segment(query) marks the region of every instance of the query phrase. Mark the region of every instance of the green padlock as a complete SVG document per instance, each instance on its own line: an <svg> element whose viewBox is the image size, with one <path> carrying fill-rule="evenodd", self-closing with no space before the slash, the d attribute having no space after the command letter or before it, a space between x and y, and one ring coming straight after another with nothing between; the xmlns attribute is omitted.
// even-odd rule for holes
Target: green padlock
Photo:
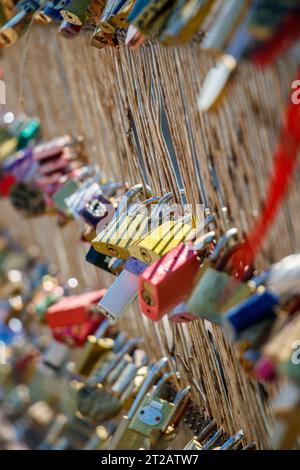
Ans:
<svg viewBox="0 0 300 470"><path fill-rule="evenodd" d="M162 392L165 384L171 381L173 382L176 377L174 373L165 373L158 383L153 392L146 395L141 404L134 415L128 428L136 433L148 438L151 446L156 446L166 433L169 428L175 427L179 415L184 409L187 402L190 388L188 387L178 392L173 402L165 399L161 398Z"/></svg>
<svg viewBox="0 0 300 470"><path fill-rule="evenodd" d="M187 301L187 311L199 317L202 317L215 323L221 324L222 314L248 297L253 294L253 289L250 283L243 283L236 280L229 274L220 270L222 265L224 269L224 257L228 259L228 253L219 259L221 253L223 254L224 249L237 234L237 229L234 228L227 231L217 244L212 254L208 260L204 262L198 274L196 283Z"/></svg>
<svg viewBox="0 0 300 470"><path fill-rule="evenodd" d="M57 191L53 194L52 198L57 208L63 213L67 215L71 215L71 213L70 209L66 203L65 200L69 197L76 192L79 187L79 183L75 180L73 179L69 179L71 180L67 180L65 184Z"/></svg>

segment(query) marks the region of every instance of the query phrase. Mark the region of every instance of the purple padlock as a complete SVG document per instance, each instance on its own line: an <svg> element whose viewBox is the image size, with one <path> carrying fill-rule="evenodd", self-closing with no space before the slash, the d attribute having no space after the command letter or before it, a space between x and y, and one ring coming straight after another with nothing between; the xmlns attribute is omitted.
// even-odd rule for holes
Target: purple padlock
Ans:
<svg viewBox="0 0 300 470"><path fill-rule="evenodd" d="M82 25L78 25L72 24L65 20L63 20L60 26L58 31L64 38L69 39L73 39L78 36L82 27Z"/></svg>

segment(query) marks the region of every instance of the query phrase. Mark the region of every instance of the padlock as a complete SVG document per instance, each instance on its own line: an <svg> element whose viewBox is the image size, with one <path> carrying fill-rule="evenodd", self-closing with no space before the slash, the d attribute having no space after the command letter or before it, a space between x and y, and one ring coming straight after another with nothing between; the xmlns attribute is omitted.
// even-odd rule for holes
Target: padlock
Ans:
<svg viewBox="0 0 300 470"><path fill-rule="evenodd" d="M65 297L52 306L49 307L46 313L47 322L51 328L71 325L83 323L89 319L91 314L91 306L95 304L105 295L106 291L105 289L98 291L94 291L72 296Z"/></svg>
<svg viewBox="0 0 300 470"><path fill-rule="evenodd" d="M111 33L105 32L102 28L98 26L93 34L91 38L91 45L96 48L101 49L109 45L110 46L114 48L118 48L119 46L119 41L117 36L115 33Z"/></svg>
<svg viewBox="0 0 300 470"><path fill-rule="evenodd" d="M60 211L69 215L70 213L68 206L66 204L65 200L69 197L77 190L79 186L78 182L74 179L68 179L62 187L52 195L52 199L56 206Z"/></svg>
<svg viewBox="0 0 300 470"><path fill-rule="evenodd" d="M170 251L157 261L148 267L139 277L139 302L141 311L152 320L157 321L161 319L166 313L170 311L185 298L187 294L191 291L195 277L200 267L199 255L206 250L208 246L212 247L215 235L215 232L209 232L197 243L193 245L190 243L180 243L177 247Z"/></svg>
<svg viewBox="0 0 300 470"><path fill-rule="evenodd" d="M107 0L106 4L100 19L99 25L104 33L113 33L118 28L122 28L124 29L128 27L127 17L131 10L134 4L134 0Z"/></svg>
<svg viewBox="0 0 300 470"><path fill-rule="evenodd" d="M13 0L6 0L1 2L0 11L0 26L1 26L9 19L13 16L15 8L15 4L14 4Z"/></svg>
<svg viewBox="0 0 300 470"><path fill-rule="evenodd" d="M133 243L129 248L130 255L148 264L154 263L154 262L159 260L162 256L178 246L183 241L190 238L194 235L194 228L188 223L192 218L188 216L180 220L171 220L164 222L147 235Z"/></svg>
<svg viewBox="0 0 300 470"><path fill-rule="evenodd" d="M26 8L28 8L28 11L22 8L18 9L16 15L14 16L1 27L0 32L0 48L10 47L15 44L20 37L26 32L29 26L34 13L39 6L39 2L28 0L26 3Z"/></svg>
<svg viewBox="0 0 300 470"><path fill-rule="evenodd" d="M58 21L62 21L63 19L62 15L60 14L60 10L62 10L69 2L69 0L50 0L52 1L48 1L43 11L48 17L54 20Z"/></svg>
<svg viewBox="0 0 300 470"><path fill-rule="evenodd" d="M68 356L69 352L68 348L64 345L56 341L52 341L46 350L43 356L43 364L49 367L53 370L58 370L62 367L66 360Z"/></svg>
<svg viewBox="0 0 300 470"><path fill-rule="evenodd" d="M109 269L109 264L112 258L108 256L98 252L91 246L89 250L86 255L86 261L101 269L105 270L103 271L111 272L110 267Z"/></svg>
<svg viewBox="0 0 300 470"><path fill-rule="evenodd" d="M64 19L61 23L61 24L58 31L64 38L69 39L73 39L77 37L81 31L82 25L76 25L69 22L65 20Z"/></svg>
<svg viewBox="0 0 300 470"><path fill-rule="evenodd" d="M127 259L129 255L128 248L131 243L133 238L136 238L137 234L143 232L146 228L148 220L146 217L146 225L145 222L145 214L139 213L134 213L134 209L137 210L140 205L134 205L134 208L128 206L132 199L143 191L144 188L142 184L137 184L129 190L127 192L120 202L117 210L112 220L108 224L97 236L92 242L92 245L95 250L101 253L114 257ZM152 190L148 187L146 189L148 197ZM154 202L158 199L151 200L150 203ZM131 216L129 214L131 210Z"/></svg>
<svg viewBox="0 0 300 470"><path fill-rule="evenodd" d="M188 311L196 316L203 317L215 323L220 323L223 312L250 296L253 291L251 284L237 281L234 277L225 271L227 265L230 261L231 256L235 253L236 247L228 251L219 259L224 250L226 245L237 235L237 229L230 229L225 234L218 242L212 254L207 261L205 261L200 269L195 281L195 285L186 302ZM248 277L251 268L247 266L247 261L245 261L246 270L244 275Z"/></svg>
<svg viewBox="0 0 300 470"><path fill-rule="evenodd" d="M145 270L147 266L146 264L133 258L129 257L124 265L124 269L114 282L110 288L100 301L98 304L98 308L101 313L108 317L111 322L115 323L123 318L129 308L136 299L138 291L139 274Z"/></svg>
<svg viewBox="0 0 300 470"><path fill-rule="evenodd" d="M88 376L91 372L102 355L108 351L112 350L114 346L114 342L113 339L107 336L103 336L109 331L110 325L108 321L104 321L98 330L95 336L88 336L86 344L79 363L76 367L75 374L83 376Z"/></svg>
<svg viewBox="0 0 300 470"><path fill-rule="evenodd" d="M41 189L39 189L36 185L23 182L18 182L13 185L10 189L9 197L12 204L16 209L21 211L30 216L35 216L45 214L49 207L48 202L46 196Z"/></svg>
<svg viewBox="0 0 300 470"><path fill-rule="evenodd" d="M53 336L57 341L62 342L66 344L70 347L82 347L85 343L89 335L93 335L96 330L103 319L97 315L96 317L87 320L79 324L75 324L67 326L59 327L55 327L51 329Z"/></svg>
<svg viewBox="0 0 300 470"><path fill-rule="evenodd" d="M172 13L169 17L167 22L164 26L162 33L160 35L160 40L167 44L175 44L187 42L198 32L201 25L205 20L216 0L179 0L176 4L176 6Z"/></svg>
<svg viewBox="0 0 300 470"><path fill-rule="evenodd" d="M152 447L155 447L167 432L170 432L170 428L173 430L178 419L179 414L181 415L188 402L190 387L184 389L177 392L176 396L173 402L165 400L159 397L162 386L175 375L172 373L166 373L158 383L153 393L147 394L132 419L129 428L138 434L141 434L144 438L148 438Z"/></svg>
<svg viewBox="0 0 300 470"><path fill-rule="evenodd" d="M172 322L177 323L185 323L197 320L198 317L197 317L193 315L187 311L187 307L185 302L182 302L176 306L168 315L168 319Z"/></svg>
<svg viewBox="0 0 300 470"><path fill-rule="evenodd" d="M176 4L176 0L155 0L153 1L137 0L131 12L128 17L128 21L139 29L144 35L148 37L157 35L162 29L174 8Z"/></svg>
<svg viewBox="0 0 300 470"><path fill-rule="evenodd" d="M125 367L125 376L122 372L113 386L114 387L104 386L104 382L112 371L119 363L122 359L124 355L132 351L140 341L140 338L134 338L133 340L129 340L126 344L116 355L108 365L100 368L96 373L92 375L80 389L78 393L78 411L84 416L97 422L101 422L110 419L118 414L121 409L122 405L120 398L123 392L134 377L137 371L136 367Z"/></svg>
<svg viewBox="0 0 300 470"><path fill-rule="evenodd" d="M138 47L145 41L145 37L142 34L135 26L131 25L130 25L127 31L126 36L125 42L126 46L133 49Z"/></svg>
<svg viewBox="0 0 300 470"><path fill-rule="evenodd" d="M300 319L299 314L295 316L276 334L267 342L262 351L264 357L272 361L276 366L279 371L281 370L289 376L293 380L299 383L299 354L298 352L300 332Z"/></svg>
<svg viewBox="0 0 300 470"><path fill-rule="evenodd" d="M72 24L77 26L81 26L86 23L91 16L92 16L88 9L92 2L92 0L71 0L60 12L63 19Z"/></svg>
<svg viewBox="0 0 300 470"><path fill-rule="evenodd" d="M222 326L228 338L232 340L237 340L243 332L252 326L265 320L274 320L275 316L273 308L278 305L280 298L276 293L261 286L257 289L255 293L225 313L222 319Z"/></svg>
<svg viewBox="0 0 300 470"><path fill-rule="evenodd" d="M152 366L149 372L145 377L133 402L127 415L124 415L119 425L108 446L108 450L113 450L136 449L140 447L144 439L144 436L139 435L129 428L132 419L147 393L158 380L164 371L168 362L167 358L163 358Z"/></svg>

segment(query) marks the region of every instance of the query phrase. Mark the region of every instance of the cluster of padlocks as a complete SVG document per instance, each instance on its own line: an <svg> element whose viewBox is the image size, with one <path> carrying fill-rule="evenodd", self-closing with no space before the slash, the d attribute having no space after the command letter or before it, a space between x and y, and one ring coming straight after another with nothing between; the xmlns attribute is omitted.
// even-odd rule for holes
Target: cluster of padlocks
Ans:
<svg viewBox="0 0 300 470"><path fill-rule="evenodd" d="M45 214L57 214L60 226L73 219L82 222L82 242L89 245L85 261L116 276L110 288L94 292L72 293L72 284L61 280L59 274L49 272L46 265L36 264L30 255L26 255L3 234L1 264L4 286L2 290L2 334L11 346L11 364L3 371L4 407L13 408L13 413L26 414L29 427L44 419L45 409L65 396L67 403L60 404L63 413L53 417L53 410L48 410L52 425L41 446L100 446L105 445L112 449L168 448L190 409L190 388L181 387L178 372L168 368L166 358L154 364L142 349L142 338L129 338L114 325L126 315L132 303L138 302L141 314L156 322L166 316L174 323L197 322L201 318L221 326L228 339L235 342L241 365L252 378L271 382L281 377L287 378L285 397L292 396L291 401L279 415L278 435L274 434L274 447L291 448L297 446L298 432L293 416L298 416L300 404L299 346L300 324L299 305L300 254L292 254L261 272L256 269L254 244L258 248L257 237L250 236L245 240L234 226L221 235L215 215L207 209L200 220L182 206L174 203L173 194L154 195L150 187L141 183L130 186L124 182L106 180L96 166L88 164L83 139L64 136L40 143L37 139L39 120L4 115L1 145L1 168L0 189L2 196L8 196L15 208L30 218ZM225 436L222 430L201 417L193 440L186 445L188 449L241 447L242 431L231 437ZM34 324L46 325L54 340L47 349L43 343L44 336L34 333ZM88 443L72 444L71 432L91 438ZM76 348L83 348L80 358L69 364L67 358ZM298 120L291 133L299 145ZM19 352L16 338L20 330L24 347ZM123 418L116 424L113 419L121 414ZM11 385L16 381L22 384L16 388ZM15 320L21 315L22 323Z"/></svg>
<svg viewBox="0 0 300 470"><path fill-rule="evenodd" d="M298 42L300 26L300 8L298 0L218 0L57 0L1 0L0 5L0 48L10 47L36 22L46 25L51 22L60 23L59 32L64 38L75 39L82 29L93 30L91 45L100 49L106 46L117 48L124 42L130 48L138 47L147 40L154 40L167 45L180 45L195 40L203 50L215 51L217 58L217 63L210 71L204 83L198 101L199 109L206 110L212 108L218 100L228 79L242 57L247 57L258 65L263 66L274 63L282 54L289 50L299 59L299 47Z"/></svg>

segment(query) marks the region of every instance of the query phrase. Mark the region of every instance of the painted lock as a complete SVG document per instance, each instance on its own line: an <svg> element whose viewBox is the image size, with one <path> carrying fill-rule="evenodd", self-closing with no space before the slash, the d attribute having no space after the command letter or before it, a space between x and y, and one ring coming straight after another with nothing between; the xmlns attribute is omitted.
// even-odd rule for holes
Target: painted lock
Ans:
<svg viewBox="0 0 300 470"><path fill-rule="evenodd" d="M134 197L143 192L144 188L142 184L137 184L126 192L125 196L122 198L113 218L101 232L97 236L92 242L92 245L95 250L106 255L119 258L127 259L129 255L128 248L137 234L141 233L146 229L148 221L143 210L139 212L142 203L135 204L133 207L128 205L133 199ZM147 195L148 197L152 190L148 187L146 187ZM156 200L151 199L150 204Z"/></svg>
<svg viewBox="0 0 300 470"><path fill-rule="evenodd" d="M201 25L209 13L214 3L214 0L194 1L179 0L177 3L175 8L163 29L160 39L167 44L173 44L182 43L190 40L198 32Z"/></svg>
<svg viewBox="0 0 300 470"><path fill-rule="evenodd" d="M98 252L91 246L89 250L86 255L86 261L95 266L108 272L111 272L109 265L110 262L112 258L108 256Z"/></svg>
<svg viewBox="0 0 300 470"><path fill-rule="evenodd" d="M97 303L105 294L107 290L103 289L103 290L84 293L83 294L65 297L47 309L46 316L48 324L51 328L64 326L68 326L82 323L90 319L92 305Z"/></svg>
<svg viewBox="0 0 300 470"><path fill-rule="evenodd" d="M230 258L235 252L236 247L230 250L225 250L226 246L237 236L237 229L234 228L227 231L223 237L219 240L210 258L204 263L200 269L193 289L186 302L188 310L192 314L209 320L216 323L220 323L224 311L237 304L252 294L252 289L250 285L237 281L232 275L220 269L226 269L226 264L230 262Z"/></svg>
<svg viewBox="0 0 300 470"><path fill-rule="evenodd" d="M69 197L77 190L79 186L78 182L74 179L68 179L64 185L57 191L52 195L52 199L58 209L62 212L68 214L70 213L69 209L65 201L68 197Z"/></svg>
<svg viewBox="0 0 300 470"><path fill-rule="evenodd" d="M146 269L139 277L139 303L142 312L152 320L157 321L161 319L165 314L173 309L178 304L182 301L192 288L195 276L199 270L200 262L198 257L200 252L206 249L208 245L212 244L214 239L215 233L211 232L205 235L203 239L194 245L190 244L181 243L176 247Z"/></svg>
<svg viewBox="0 0 300 470"><path fill-rule="evenodd" d="M138 288L138 276L146 267L146 265L140 261L129 258L126 263L124 269L107 292L103 297L98 304L99 311L109 318L110 321L114 323L120 320L126 313L128 309L137 298Z"/></svg>

